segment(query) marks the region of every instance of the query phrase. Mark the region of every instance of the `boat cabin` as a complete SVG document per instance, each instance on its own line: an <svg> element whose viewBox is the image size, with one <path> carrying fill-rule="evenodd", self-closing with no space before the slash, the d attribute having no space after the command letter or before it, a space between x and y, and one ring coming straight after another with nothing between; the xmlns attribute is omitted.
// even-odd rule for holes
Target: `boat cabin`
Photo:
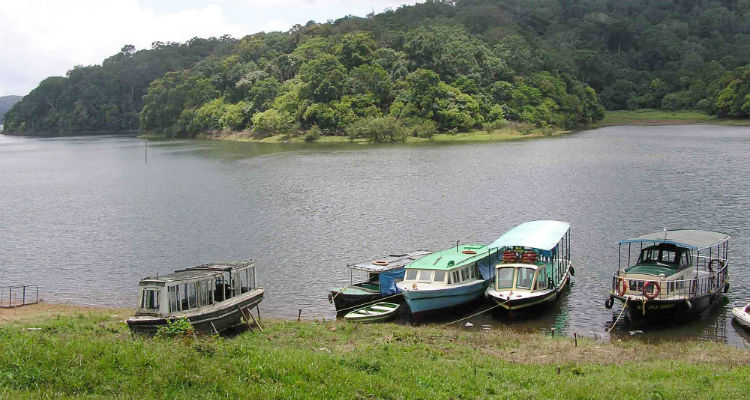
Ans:
<svg viewBox="0 0 750 400"><path fill-rule="evenodd" d="M135 316L168 316L193 312L216 303L227 300L246 292L257 289L255 267L253 262L223 263L207 264L177 271L171 274L161 276L144 278L139 282L139 302Z"/></svg>
<svg viewBox="0 0 750 400"><path fill-rule="evenodd" d="M406 271L403 282L407 287L422 286L426 285L443 287L471 283L485 279L480 270L481 266L491 257L484 245L462 245L428 255L406 266Z"/></svg>

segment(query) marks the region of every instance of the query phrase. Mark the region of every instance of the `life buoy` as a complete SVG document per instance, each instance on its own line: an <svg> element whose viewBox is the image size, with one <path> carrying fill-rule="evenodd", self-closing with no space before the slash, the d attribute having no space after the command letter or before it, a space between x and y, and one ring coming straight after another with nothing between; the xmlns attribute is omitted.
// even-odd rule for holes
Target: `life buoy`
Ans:
<svg viewBox="0 0 750 400"><path fill-rule="evenodd" d="M373 262L374 265L383 266L389 265L388 264L388 262L383 260L378 260Z"/></svg>
<svg viewBox="0 0 750 400"><path fill-rule="evenodd" d="M463 250L462 252L463 254L467 254L472 255L477 254L477 252L473 250Z"/></svg>
<svg viewBox="0 0 750 400"><path fill-rule="evenodd" d="M616 288L618 296L624 296L627 290L627 283L625 279L621 277L618 277Z"/></svg>
<svg viewBox="0 0 750 400"><path fill-rule="evenodd" d="M645 297L650 300L656 298L660 293L660 284L656 281L648 281L644 283L643 287L642 292L644 296ZM653 284L654 288L653 292L649 293L646 289Z"/></svg>

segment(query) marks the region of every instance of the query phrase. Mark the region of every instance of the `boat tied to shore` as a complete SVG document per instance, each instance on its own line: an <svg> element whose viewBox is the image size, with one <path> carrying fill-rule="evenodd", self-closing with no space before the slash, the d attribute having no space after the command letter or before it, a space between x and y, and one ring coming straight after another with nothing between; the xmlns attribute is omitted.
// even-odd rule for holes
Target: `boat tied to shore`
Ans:
<svg viewBox="0 0 750 400"><path fill-rule="evenodd" d="M359 308L346 314L344 318L348 321L353 322L379 322L388 320L397 315L400 304L391 302L377 302L377 303Z"/></svg>
<svg viewBox="0 0 750 400"><path fill-rule="evenodd" d="M245 262L221 262L205 264L177 271L171 274L144 278L139 282L139 303L135 315L127 320L128 327L136 334L155 334L159 327L165 326L167 322L182 318L187 318L196 332L209 334L218 333L241 323L242 317L247 321L247 314L263 300L264 289L257 285L256 267L252 260Z"/></svg>
<svg viewBox="0 0 750 400"><path fill-rule="evenodd" d="M570 224L558 221L542 220L523 223L511 229L488 246L497 250L498 257L503 257L495 267L495 278L485 294L506 312L525 310L552 302L557 299L568 283L574 271L570 257Z"/></svg>
<svg viewBox="0 0 750 400"><path fill-rule="evenodd" d="M611 292L605 303L606 308L612 308L615 299L621 301L627 312L626 317L632 321L645 319L674 318L691 314L697 314L711 307L729 288L728 244L730 236L723 233L691 229L665 230L647 234L618 242L618 268L611 278ZM635 262L631 264L631 250L637 251ZM627 247L627 257L623 255L623 247Z"/></svg>
<svg viewBox="0 0 750 400"><path fill-rule="evenodd" d="M417 319L422 315L453 307L464 305L477 300L481 300L483 294L494 274L494 264L498 261L485 245L477 244L459 245L457 242L456 246L423 257L405 266L406 273L403 281L396 283L398 289L402 291L404 299L408 306L412 316Z"/></svg>
<svg viewBox="0 0 750 400"><path fill-rule="evenodd" d="M433 252L426 250L416 250L408 253L395 254L373 260L347 265L350 270L350 286L330 289L328 296L329 302L334 304L337 313L347 311L359 305L372 302L385 297L390 297L391 302L401 301L400 297L391 297L400 292L395 283L404 279L404 266ZM367 273L367 279L360 282L354 283L354 271Z"/></svg>

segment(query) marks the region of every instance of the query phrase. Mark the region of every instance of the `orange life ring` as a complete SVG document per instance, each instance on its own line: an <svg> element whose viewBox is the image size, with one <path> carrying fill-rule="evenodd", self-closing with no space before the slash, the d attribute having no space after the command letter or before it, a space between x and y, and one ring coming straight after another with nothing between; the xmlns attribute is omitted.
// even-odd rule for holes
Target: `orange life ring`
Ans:
<svg viewBox="0 0 750 400"><path fill-rule="evenodd" d="M477 252L473 250L463 250L462 252L463 254L467 254L472 255L477 254Z"/></svg>
<svg viewBox="0 0 750 400"><path fill-rule="evenodd" d="M660 293L660 284L656 281L648 281L644 283L643 287L642 292L645 297L650 300L656 298ZM646 289L650 285L654 285L654 290L652 293L648 293Z"/></svg>
<svg viewBox="0 0 750 400"><path fill-rule="evenodd" d="M373 264L376 265L380 266L384 266L388 265L388 262L383 260L377 260L379 261L374 261Z"/></svg>
<svg viewBox="0 0 750 400"><path fill-rule="evenodd" d="M618 277L616 288L618 296L619 296L623 297L627 290L627 283L625 279L621 277Z"/></svg>

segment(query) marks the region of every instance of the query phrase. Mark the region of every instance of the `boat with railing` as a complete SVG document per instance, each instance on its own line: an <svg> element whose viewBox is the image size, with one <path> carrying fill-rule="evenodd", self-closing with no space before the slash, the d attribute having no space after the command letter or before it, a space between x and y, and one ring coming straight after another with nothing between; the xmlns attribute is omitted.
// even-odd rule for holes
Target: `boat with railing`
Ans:
<svg viewBox="0 0 750 400"><path fill-rule="evenodd" d="M245 262L225 262L205 264L177 271L171 274L141 279L139 286L139 302L135 316L128 319L127 324L134 333L145 334L153 334L168 322L183 317L188 319L197 333L217 333L241 323L241 318L247 319L251 309L259 304L263 298L264 290L257 285L256 269L253 261Z"/></svg>
<svg viewBox="0 0 750 400"><path fill-rule="evenodd" d="M418 318L423 315L445 309L464 305L481 299L484 292L492 278L495 257L485 245L461 245L457 243L454 247L425 256L407 265L404 280L396 284L401 291L413 318Z"/></svg>
<svg viewBox="0 0 750 400"><path fill-rule="evenodd" d="M565 288L574 272L573 266L570 260L570 224L558 221L542 220L526 222L514 227L487 247L497 249L498 257L503 257L495 267L495 279L485 294L502 309L510 313L534 308L555 301Z"/></svg>
<svg viewBox="0 0 750 400"><path fill-rule="evenodd" d="M392 303L402 301L400 296L393 297L400 292L395 283L403 280L405 272L404 266L433 252L425 250L416 250L408 253L393 254L373 260L346 265L350 270L350 285L344 287L334 288L329 291L328 297L329 303L333 303L337 312L347 312L359 305L370 303L382 298L389 298ZM366 280L355 283L354 278L355 273L366 274Z"/></svg>
<svg viewBox="0 0 750 400"><path fill-rule="evenodd" d="M615 299L623 303L630 320L665 318L672 318L687 314L697 314L718 303L722 294L729 290L728 253L729 236L723 233L699 230L665 230L623 240L618 243L618 270L612 275L610 295L605 302L606 308L612 308ZM635 250L637 257L632 257Z"/></svg>

